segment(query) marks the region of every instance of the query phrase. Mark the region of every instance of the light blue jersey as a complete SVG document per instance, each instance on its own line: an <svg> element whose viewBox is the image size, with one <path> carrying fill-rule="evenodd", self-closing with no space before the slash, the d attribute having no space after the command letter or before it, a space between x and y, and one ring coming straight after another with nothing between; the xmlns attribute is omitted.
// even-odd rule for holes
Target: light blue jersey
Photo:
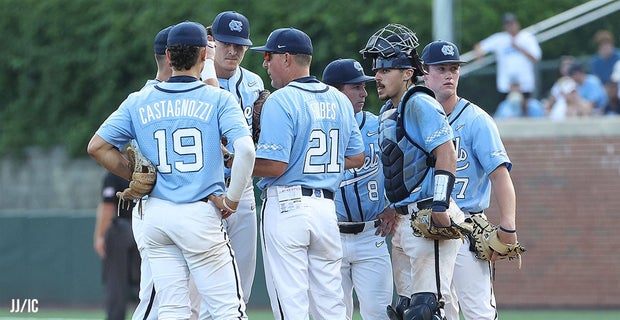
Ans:
<svg viewBox="0 0 620 320"><path fill-rule="evenodd" d="M313 77L306 77L291 82L286 86L273 92L263 106L261 117L261 132L255 157L283 162L288 164L283 174L277 177L265 177L259 181L258 186L263 190L271 186L281 186L300 185L307 188L326 189L333 192L338 189L344 170L345 161L344 157L364 152L364 146L359 129L354 117L350 100L340 91L317 80Z"/></svg>
<svg viewBox="0 0 620 320"><path fill-rule="evenodd" d="M258 97L260 92L264 89L264 84L260 76L242 67L237 67L235 74L229 79L218 78L220 88L225 90L233 94L240 105L248 125L252 125L253 106Z"/></svg>
<svg viewBox="0 0 620 320"><path fill-rule="evenodd" d="M469 212L481 212L490 206L491 184L488 175L500 165L506 165L509 171L512 166L508 157L495 122L484 110L466 100L461 98L458 102L453 112L449 115L448 119L454 131L457 160L454 189L452 195L461 210Z"/></svg>
<svg viewBox="0 0 620 320"><path fill-rule="evenodd" d="M381 169L380 150L378 137L378 129L379 121L377 116L367 111L362 111L355 114L356 120L361 132L365 147L365 159L362 167L355 169L348 169L344 173L340 188L335 194L335 201L338 220L342 222L362 222L375 220L376 216L383 211L385 204L383 173Z"/></svg>
<svg viewBox="0 0 620 320"><path fill-rule="evenodd" d="M234 97L229 92L206 85L193 77L179 76L129 95L116 111L110 115L96 133L109 143L120 149L124 147L131 139L135 139L143 155L157 167L157 181L150 196L178 203L196 202L210 194L224 194L223 158L220 146L220 137L225 136L230 142L250 134L250 130Z"/></svg>
<svg viewBox="0 0 620 320"><path fill-rule="evenodd" d="M453 139L453 134L442 107L436 99L426 92L418 91L431 91L421 86L416 86L410 88L397 108L393 108L390 100L382 109L380 128L380 141L383 154L382 156L386 183L386 192L392 203L398 207L403 206L433 197L434 187L434 168L427 166L427 158L436 147ZM408 189L404 192L392 193L397 188L403 189L403 184ZM403 128L405 134L401 136ZM395 144L397 148L392 148Z"/></svg>
<svg viewBox="0 0 620 320"><path fill-rule="evenodd" d="M261 78L256 74L242 67L237 67L235 74L229 79L218 78L220 88L226 90L234 95L242 110L244 116L249 126L252 127L253 106L258 97L260 92L264 89L264 84ZM234 153L234 148L230 140L226 147L229 151ZM231 172L230 168L225 168L225 176L230 177Z"/></svg>

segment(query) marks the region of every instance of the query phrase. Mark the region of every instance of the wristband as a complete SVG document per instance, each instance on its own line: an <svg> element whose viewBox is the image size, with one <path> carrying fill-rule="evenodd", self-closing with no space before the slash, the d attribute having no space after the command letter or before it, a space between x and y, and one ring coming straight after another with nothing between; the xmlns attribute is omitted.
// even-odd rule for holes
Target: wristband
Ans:
<svg viewBox="0 0 620 320"><path fill-rule="evenodd" d="M235 212L238 210L234 210L227 205L226 200L227 199L226 196L223 200L223 205L225 208L227 210L234 213Z"/></svg>
<svg viewBox="0 0 620 320"><path fill-rule="evenodd" d="M450 198L454 185L455 180L455 176L451 172L443 170L436 170L434 176L434 190L432 207L434 212L444 212L449 208Z"/></svg>
<svg viewBox="0 0 620 320"><path fill-rule="evenodd" d="M499 229L504 232L509 233L516 233L516 229L506 229L500 225L499 224Z"/></svg>
<svg viewBox="0 0 620 320"><path fill-rule="evenodd" d="M214 63L214 59L206 59L205 62L204 67L201 73L201 77L202 81L206 81L208 79L217 79Z"/></svg>

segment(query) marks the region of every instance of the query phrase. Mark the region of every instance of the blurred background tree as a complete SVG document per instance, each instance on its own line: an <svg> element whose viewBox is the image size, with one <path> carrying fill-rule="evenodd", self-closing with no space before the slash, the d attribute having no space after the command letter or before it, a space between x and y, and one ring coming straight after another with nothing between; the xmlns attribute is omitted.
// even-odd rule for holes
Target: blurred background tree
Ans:
<svg viewBox="0 0 620 320"><path fill-rule="evenodd" d="M88 0L0 0L0 36L4 44L1 49L0 78L2 105L0 109L0 155L16 155L25 146L46 146L64 145L72 156L83 157L89 139L104 119L113 112L128 94L141 88L146 80L154 77L156 68L152 53L153 37L163 27L187 20L198 21L208 26L219 11L234 10L247 15L251 24L251 38L255 45L262 45L271 31L277 28L291 26L305 31L312 38L315 51L311 72L319 78L328 62L337 58L354 58L362 62L367 73L371 74L370 61L363 61L359 51L373 32L389 23L401 23L413 29L420 40L420 49L432 39L432 0L395 0L388 3L383 1L329 0L269 0L255 1L233 0L192 1L112 0L100 1ZM454 0L455 42L463 53L472 49L475 43L501 29L501 16L509 10L518 16L524 28L583 3L576 0L519 0L513 1L491 0ZM561 55L589 56L596 50L591 38L598 29L607 29L620 36L620 13L616 12L542 44L543 54L541 92L547 92L556 76L557 60ZM475 101L491 113L496 107L487 103L485 96L494 90L494 65L462 78L460 94ZM248 50L243 65L261 75L267 87L271 88L268 76L262 66L262 55ZM369 87L368 110L377 113L382 103L376 97L373 83Z"/></svg>

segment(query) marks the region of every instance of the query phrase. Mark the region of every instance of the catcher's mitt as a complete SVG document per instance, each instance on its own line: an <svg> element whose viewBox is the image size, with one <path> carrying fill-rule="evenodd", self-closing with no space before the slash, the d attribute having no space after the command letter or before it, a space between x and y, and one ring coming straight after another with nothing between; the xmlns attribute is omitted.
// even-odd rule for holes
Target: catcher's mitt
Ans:
<svg viewBox="0 0 620 320"><path fill-rule="evenodd" d="M470 250L474 252L477 258L487 261L490 261L494 251L498 253L498 259L507 259L511 260L517 258L519 259L519 269L521 266L521 254L527 250L520 244L518 242L514 244L505 244L498 238L497 231L497 227L491 223L481 215L473 215L473 216L465 220L465 224L470 225L472 231L469 235L470 245Z"/></svg>
<svg viewBox="0 0 620 320"><path fill-rule="evenodd" d="M411 225L415 236L419 237L423 236L423 237L436 240L457 239L463 239L469 231L469 230L457 224L451 219L451 225L447 227L440 227L435 225L432 221L432 208L421 210L413 214L411 220Z"/></svg>
<svg viewBox="0 0 620 320"><path fill-rule="evenodd" d="M257 143L259 138L260 132L260 117L262 110L263 105L266 100L270 95L270 91L265 89L259 93L259 95L253 106L252 132L252 135L254 143Z"/></svg>
<svg viewBox="0 0 620 320"><path fill-rule="evenodd" d="M147 159L133 146L129 146L126 150L127 157L134 171L128 188L122 191L117 192L116 195L120 200L136 200L140 199L151 192L154 186L156 179L156 170L154 165Z"/></svg>

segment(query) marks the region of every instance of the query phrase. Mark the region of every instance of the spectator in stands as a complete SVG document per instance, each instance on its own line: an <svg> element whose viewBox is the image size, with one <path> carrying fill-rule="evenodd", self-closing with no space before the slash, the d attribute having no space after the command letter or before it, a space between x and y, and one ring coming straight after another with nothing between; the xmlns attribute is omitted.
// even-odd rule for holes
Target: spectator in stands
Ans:
<svg viewBox="0 0 620 320"><path fill-rule="evenodd" d="M569 88L563 83L568 82L573 82L568 75L568 70L572 64L576 62L576 58L569 55L565 55L560 58L558 69L558 78L550 90L549 95L543 102L543 106L546 114L550 116L553 108L555 113L557 113L559 108L564 110L559 113L565 113L565 102L563 97L561 88L565 89ZM553 106L557 103L563 107L558 108Z"/></svg>
<svg viewBox="0 0 620 320"><path fill-rule="evenodd" d="M504 100L499 104L497 109L493 116L495 119L515 118L524 117L545 117L545 112L542 103L537 99L530 97L525 105L525 110L523 109L524 105L524 97L519 84L517 81L513 81L510 87L510 91Z"/></svg>
<svg viewBox="0 0 620 320"><path fill-rule="evenodd" d="M614 46L614 36L609 30L600 30L595 33L594 40L597 47L597 53L591 58L590 65L590 72L594 75L598 77L602 84L605 84L610 81L610 77L615 64L620 60L620 50Z"/></svg>
<svg viewBox="0 0 620 320"><path fill-rule="evenodd" d="M597 76L587 73L583 64L579 63L575 63L568 69L568 75L577 83L577 91L581 97L590 103L591 114L595 115L599 115L603 114L604 109L608 102L608 98L603 84Z"/></svg>
<svg viewBox="0 0 620 320"><path fill-rule="evenodd" d="M604 87L596 76L586 73L583 64L574 60L565 70L562 70L573 58L567 56L560 66L561 72L565 72L566 76L561 76L552 88L547 103L545 104L549 111L549 117L554 120L561 120L567 117L596 115L602 114L608 100Z"/></svg>
<svg viewBox="0 0 620 320"><path fill-rule="evenodd" d="M542 58L542 51L537 40L534 35L529 32L521 30L520 24L516 16L511 13L506 13L503 18L503 27L504 31L496 33L484 39L475 45L474 49L478 59L482 58L484 54L491 52L495 54L497 62L497 66L496 85L498 91L505 99L509 92L512 79L518 81L523 97L522 109L526 109L529 99L535 91L535 64Z"/></svg>

